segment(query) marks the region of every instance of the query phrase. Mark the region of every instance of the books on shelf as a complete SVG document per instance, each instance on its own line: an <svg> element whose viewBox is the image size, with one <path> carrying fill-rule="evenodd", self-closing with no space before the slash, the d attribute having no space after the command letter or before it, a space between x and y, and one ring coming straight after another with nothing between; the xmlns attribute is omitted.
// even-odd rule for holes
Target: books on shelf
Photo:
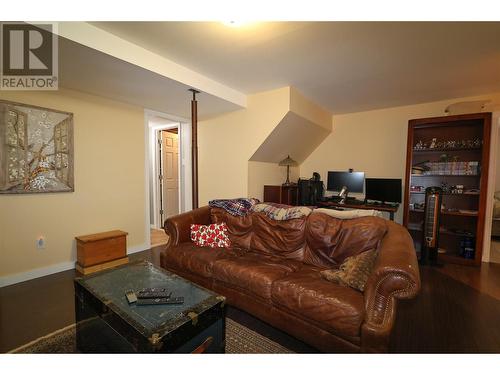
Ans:
<svg viewBox="0 0 500 375"><path fill-rule="evenodd" d="M426 170L422 172L422 175L455 175L459 176L464 175L479 175L479 161L453 161L451 162L427 162L425 165L427 166Z"/></svg>

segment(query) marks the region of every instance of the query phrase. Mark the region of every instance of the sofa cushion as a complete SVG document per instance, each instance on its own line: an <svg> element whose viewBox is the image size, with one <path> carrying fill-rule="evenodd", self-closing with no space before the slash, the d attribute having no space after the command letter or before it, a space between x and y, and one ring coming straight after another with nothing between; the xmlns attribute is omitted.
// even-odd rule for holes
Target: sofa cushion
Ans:
<svg viewBox="0 0 500 375"><path fill-rule="evenodd" d="M272 301L275 305L286 309L320 326L328 331L348 338L359 336L360 328L364 318L364 301L363 294L358 291L328 281L322 278L318 269L309 269L305 267L297 272L286 276L274 282L272 288Z"/></svg>
<svg viewBox="0 0 500 375"><path fill-rule="evenodd" d="M283 221L279 220L274 220L266 216L266 214L261 212L251 213L252 221L252 228L253 232L250 243L250 250L269 255L278 255L285 258L302 260L305 244L305 232L307 217L292 219Z"/></svg>
<svg viewBox="0 0 500 375"><path fill-rule="evenodd" d="M232 258L242 254L241 250L230 248L221 248L199 247L190 242L185 242L165 250L163 261L163 265L174 270L180 270L186 272L190 272L201 276L208 277L212 277L212 270L214 262L219 259Z"/></svg>
<svg viewBox="0 0 500 375"><path fill-rule="evenodd" d="M296 271L301 267L301 263L296 261L261 254L251 253L247 253L240 257L236 257L220 259L215 262L213 268L213 278L241 290L248 292L265 299L270 300L272 283L276 280Z"/></svg>
<svg viewBox="0 0 500 375"><path fill-rule="evenodd" d="M372 249L351 257L349 257L340 265L339 269L330 269L321 271L322 277L330 281L338 283L341 285L348 286L363 292L369 277L372 272L378 253L378 249Z"/></svg>
<svg viewBox="0 0 500 375"><path fill-rule="evenodd" d="M321 267L332 268L338 267L347 258L361 253L365 251L378 248L387 231L387 220L377 217L363 217L351 219L338 219L322 213L314 212L309 216L306 229L306 245L304 255L304 262L313 265Z"/></svg>
<svg viewBox="0 0 500 375"><path fill-rule="evenodd" d="M243 216L235 216L228 213L223 209L219 208L211 208L210 213L212 223L220 223L225 222L228 229L228 236L231 242L233 248L250 249L250 241L252 233L252 220L251 215Z"/></svg>

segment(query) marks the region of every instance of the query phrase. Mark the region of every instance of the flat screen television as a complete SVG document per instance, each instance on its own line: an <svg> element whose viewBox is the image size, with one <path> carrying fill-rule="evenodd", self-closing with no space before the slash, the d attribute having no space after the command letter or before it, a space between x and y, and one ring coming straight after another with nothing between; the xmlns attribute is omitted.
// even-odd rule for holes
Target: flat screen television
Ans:
<svg viewBox="0 0 500 375"><path fill-rule="evenodd" d="M365 176L364 172L352 172L328 171L327 190L332 191L340 192L345 185L350 193L363 193Z"/></svg>
<svg viewBox="0 0 500 375"><path fill-rule="evenodd" d="M366 190L365 197L367 200L371 200L383 202L389 202L402 203L402 179L375 178L366 178L365 182L366 184Z"/></svg>

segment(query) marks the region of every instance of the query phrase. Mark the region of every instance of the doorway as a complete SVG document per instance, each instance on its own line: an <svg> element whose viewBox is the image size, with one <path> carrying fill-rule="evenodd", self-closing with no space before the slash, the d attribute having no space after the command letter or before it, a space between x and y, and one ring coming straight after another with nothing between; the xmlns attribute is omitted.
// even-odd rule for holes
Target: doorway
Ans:
<svg viewBox="0 0 500 375"><path fill-rule="evenodd" d="M163 229L163 225L166 219L191 209L192 204L191 193L191 144L190 127L187 121L156 112L146 111L146 123L148 134L147 141L147 180L149 185L147 203L147 230L150 240L151 247L162 245L169 240Z"/></svg>

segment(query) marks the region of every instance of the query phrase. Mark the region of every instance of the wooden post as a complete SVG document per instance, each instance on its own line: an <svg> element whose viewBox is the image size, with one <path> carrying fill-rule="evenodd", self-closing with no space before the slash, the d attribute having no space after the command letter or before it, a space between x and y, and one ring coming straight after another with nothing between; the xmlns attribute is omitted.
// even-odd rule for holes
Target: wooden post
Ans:
<svg viewBox="0 0 500 375"><path fill-rule="evenodd" d="M198 155L197 132L197 106L196 95L200 92L194 89L188 89L193 93L191 104L191 110L192 140L192 208L194 209L198 208Z"/></svg>

